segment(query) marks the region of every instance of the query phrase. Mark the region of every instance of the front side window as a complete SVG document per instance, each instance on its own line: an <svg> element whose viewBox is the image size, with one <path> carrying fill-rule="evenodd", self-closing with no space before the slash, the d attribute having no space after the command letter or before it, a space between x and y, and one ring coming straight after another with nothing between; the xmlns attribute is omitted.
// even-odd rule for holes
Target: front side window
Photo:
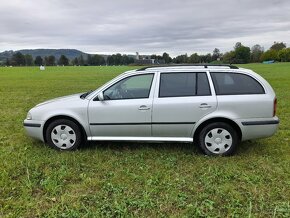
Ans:
<svg viewBox="0 0 290 218"><path fill-rule="evenodd" d="M211 73L211 74L216 92L217 95L234 95L253 94L265 94L264 88L262 86L258 81L248 75L236 73L225 73L213 72L215 73Z"/></svg>
<svg viewBox="0 0 290 218"><path fill-rule="evenodd" d="M145 75L141 75L131 76L121 80L110 87L103 92L105 101L106 100L114 100L127 99L131 99L148 98L150 93L151 86L154 74L143 74Z"/></svg>
<svg viewBox="0 0 290 218"><path fill-rule="evenodd" d="M202 96L211 95L208 81L206 73L194 73L188 72L190 73L162 73L160 77L159 97L176 97L197 96Z"/></svg>

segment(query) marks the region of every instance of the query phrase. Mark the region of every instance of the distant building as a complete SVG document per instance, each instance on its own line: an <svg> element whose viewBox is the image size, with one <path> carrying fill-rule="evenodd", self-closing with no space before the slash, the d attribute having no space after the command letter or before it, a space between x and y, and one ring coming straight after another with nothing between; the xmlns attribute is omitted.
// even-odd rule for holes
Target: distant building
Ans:
<svg viewBox="0 0 290 218"><path fill-rule="evenodd" d="M154 65L165 64L165 62L162 58L161 60L153 59L149 56L147 55L139 55L139 52L136 52L135 63L135 64L140 65Z"/></svg>

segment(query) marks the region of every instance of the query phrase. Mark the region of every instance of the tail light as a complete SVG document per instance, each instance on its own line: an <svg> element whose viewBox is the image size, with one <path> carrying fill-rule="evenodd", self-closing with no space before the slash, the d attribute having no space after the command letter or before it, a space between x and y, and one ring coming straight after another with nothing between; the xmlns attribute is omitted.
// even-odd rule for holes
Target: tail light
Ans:
<svg viewBox="0 0 290 218"><path fill-rule="evenodd" d="M277 98L275 97L273 111L273 118L276 114L277 106Z"/></svg>

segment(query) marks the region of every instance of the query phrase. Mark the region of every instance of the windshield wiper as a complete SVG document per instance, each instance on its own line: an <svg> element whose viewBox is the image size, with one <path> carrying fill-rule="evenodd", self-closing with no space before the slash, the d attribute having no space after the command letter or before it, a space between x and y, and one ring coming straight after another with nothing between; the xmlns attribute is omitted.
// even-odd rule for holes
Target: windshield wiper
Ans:
<svg viewBox="0 0 290 218"><path fill-rule="evenodd" d="M81 99L83 99L95 90L89 90L91 91L86 92L81 95L80 96Z"/></svg>

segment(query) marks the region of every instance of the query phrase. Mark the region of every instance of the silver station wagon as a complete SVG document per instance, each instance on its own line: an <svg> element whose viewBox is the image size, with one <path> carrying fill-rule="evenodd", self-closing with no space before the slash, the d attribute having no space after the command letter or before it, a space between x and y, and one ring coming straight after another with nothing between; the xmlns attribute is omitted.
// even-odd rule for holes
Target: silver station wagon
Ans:
<svg viewBox="0 0 290 218"><path fill-rule="evenodd" d="M167 66L147 67L141 69L125 72L94 91L59 98L40 103L30 110L24 122L24 126L29 135L40 140L57 149L66 150L74 150L86 141L123 141L194 142L206 155L229 155L233 153L241 141L259 138L268 137L274 134L278 128L279 120L276 116L276 107L277 101L273 90L267 81L253 71L230 65L171 65Z"/></svg>

